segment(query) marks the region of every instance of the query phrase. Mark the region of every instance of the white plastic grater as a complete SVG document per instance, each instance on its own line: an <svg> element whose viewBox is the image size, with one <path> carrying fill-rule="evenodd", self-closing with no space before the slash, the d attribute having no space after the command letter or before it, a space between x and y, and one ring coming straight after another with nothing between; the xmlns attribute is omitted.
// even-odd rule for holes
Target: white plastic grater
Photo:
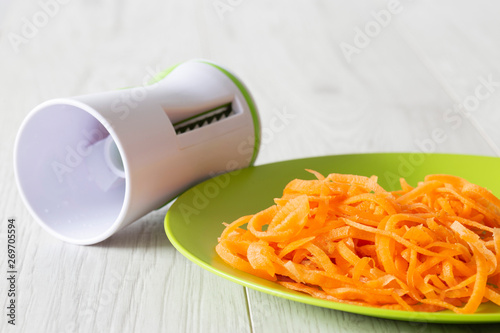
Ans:
<svg viewBox="0 0 500 333"><path fill-rule="evenodd" d="M258 153L260 133L259 117L251 95L239 79L222 67L204 60L193 60L175 66L157 76L152 85L82 96L50 100L39 105L25 119L16 138L14 162L16 178L21 195L31 213L46 230L62 240L77 244L94 244L107 238L117 231L153 210L160 207L193 185L214 175L252 165Z"/></svg>

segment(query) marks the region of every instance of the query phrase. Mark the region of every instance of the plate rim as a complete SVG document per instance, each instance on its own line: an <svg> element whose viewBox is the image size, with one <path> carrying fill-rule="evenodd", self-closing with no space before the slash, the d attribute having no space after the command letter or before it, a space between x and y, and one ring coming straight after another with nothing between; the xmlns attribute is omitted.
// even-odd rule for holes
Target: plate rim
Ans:
<svg viewBox="0 0 500 333"><path fill-rule="evenodd" d="M309 305L340 311L378 318L388 319L401 321L434 323L447 324L477 324L500 323L500 313L487 313L459 314L443 310L447 312L425 312L417 311L413 312L401 310L385 309L373 307L341 303L315 298L309 295L288 289L276 284L277 289L271 289L262 284L255 283L223 271L201 259L185 247L176 237L172 229L171 223L173 223L171 217L172 213L182 201L182 198L192 191L196 186L200 186L209 181L209 179L187 190L179 196L168 210L164 219L164 228L167 236L172 245L184 256L192 262L206 270L228 280L238 284L273 296L290 300ZM390 152L388 153L375 153L343 154L301 158L275 162L261 165L247 167L238 171L276 165L290 162L317 159L324 159L345 156L360 157L364 156L385 155L410 155L415 153L401 152ZM498 157L490 156L462 154L436 153L429 153L425 155L446 156L450 156L468 158L485 158L498 159ZM268 281L238 270L241 275L247 275L258 280ZM228 269L235 269L224 262L222 262Z"/></svg>

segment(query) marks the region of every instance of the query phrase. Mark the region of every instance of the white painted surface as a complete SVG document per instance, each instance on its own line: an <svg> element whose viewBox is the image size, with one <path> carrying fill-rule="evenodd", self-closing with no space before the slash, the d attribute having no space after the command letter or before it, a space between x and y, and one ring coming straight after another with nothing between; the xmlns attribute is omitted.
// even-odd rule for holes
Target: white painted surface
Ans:
<svg viewBox="0 0 500 333"><path fill-rule="evenodd" d="M0 23L0 249L6 249L6 220L14 216L18 224L18 305L16 327L8 325L3 310L0 319L1 332L398 332L492 332L498 325L481 326L416 324L365 317L296 303L247 289L207 272L188 261L173 248L163 232L163 219L168 207L150 214L103 243L89 247L69 245L56 240L37 225L22 203L14 183L12 163L13 142L19 125L31 108L50 98L71 96L142 84L144 78L177 62L193 58L207 58L230 68L242 78L254 95L261 113L263 128L269 128L279 119L281 126L265 136L257 164L303 157L347 153L405 151L444 152L500 156L500 83L499 4L486 1L408 1L392 2L304 1L81 1L14 1ZM369 41L358 39L359 52L348 62L340 47L343 42L355 46L356 30L373 27ZM2 276L0 284L0 307L7 307L6 280ZM385 17L384 26L377 31L374 17L390 10L395 12ZM0 250L0 277L7 271L5 250ZM455 110L467 100L470 109ZM227 5L224 12L216 10L221 3Z"/></svg>

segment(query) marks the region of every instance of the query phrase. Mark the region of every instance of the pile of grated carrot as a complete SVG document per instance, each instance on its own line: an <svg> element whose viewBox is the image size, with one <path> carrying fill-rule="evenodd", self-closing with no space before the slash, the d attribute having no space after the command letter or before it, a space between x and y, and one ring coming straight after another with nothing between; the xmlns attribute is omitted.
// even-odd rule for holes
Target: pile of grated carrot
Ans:
<svg viewBox="0 0 500 333"><path fill-rule="evenodd" d="M226 226L218 240L215 252L232 267L321 299L350 304L400 310L433 312L445 309L464 314L474 313L482 302L490 301L500 306L500 200L489 191L462 178L449 175L429 175L415 187L410 186L404 179L400 179L401 191L387 191L379 185L375 176L369 177L333 173L325 177L317 172L308 170L316 176L315 180L293 180L285 187L282 198L275 199L275 205L253 215L242 217Z"/></svg>

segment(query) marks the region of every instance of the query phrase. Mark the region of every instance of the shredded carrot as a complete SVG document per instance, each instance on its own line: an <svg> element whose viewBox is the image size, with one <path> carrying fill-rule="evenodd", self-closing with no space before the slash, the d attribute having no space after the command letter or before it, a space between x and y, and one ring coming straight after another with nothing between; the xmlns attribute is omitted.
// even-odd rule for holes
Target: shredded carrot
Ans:
<svg viewBox="0 0 500 333"><path fill-rule="evenodd" d="M282 197L274 199L275 205L253 215L244 216L225 226L215 250L226 263L235 268L318 298L343 303L399 310L432 312L446 309L462 314L475 313L481 303L490 301L500 306L500 200L488 190L454 175L429 175L414 187L401 177L401 190L387 191L377 183L377 178L354 175L332 174L325 176L313 170L307 170L315 176L314 180L294 179L286 186Z"/></svg>

